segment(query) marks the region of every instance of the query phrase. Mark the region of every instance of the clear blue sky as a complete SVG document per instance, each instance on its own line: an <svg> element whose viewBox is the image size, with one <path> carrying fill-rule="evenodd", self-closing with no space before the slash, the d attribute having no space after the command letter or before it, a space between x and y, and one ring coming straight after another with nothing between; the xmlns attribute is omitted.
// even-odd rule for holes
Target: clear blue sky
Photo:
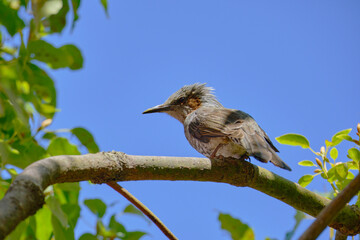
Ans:
<svg viewBox="0 0 360 240"><path fill-rule="evenodd" d="M115 150L137 155L186 156L201 156L186 141L181 123L164 114L142 115L143 110L163 102L171 94L183 85L198 82L205 82L216 89L217 96L224 106L243 110L253 116L279 149L281 158L287 162L294 171L289 172L255 160L251 162L296 182L303 174L310 173L312 169L298 166L297 161L314 158L310 151L278 144L274 138L289 132L299 133L307 136L313 148L317 150L337 131L347 128L355 128L360 119L359 95L360 85L360 1L265 1L206 0L190 1L141 1L128 1L109 1L109 18L106 17L98 1L83 1L79 11L80 17L74 32L49 39L58 46L67 43L73 43L79 46L85 58L84 69L74 72L63 70L50 72L56 80L60 113L56 115L52 128L70 128L83 125L93 133L102 151ZM147 205L181 239L229 239L217 220L218 212L229 213L250 225L255 231L256 239L273 238L284 239L285 232L293 228L295 209L256 190L214 183L156 181L123 182L122 185ZM118 202L109 213L113 213L124 207L127 202L106 185L92 185L82 183L81 199L100 198L109 203ZM166 239L155 226L135 217L119 217L130 230L140 229L151 233L143 240ZM83 210L76 236L87 231L94 231L95 220L87 210ZM307 187L312 190L323 191L330 190L329 185L318 179ZM298 236L313 220L306 220L301 226ZM347 161L345 148L341 148L339 154L343 161ZM328 239L328 230L321 238Z"/></svg>

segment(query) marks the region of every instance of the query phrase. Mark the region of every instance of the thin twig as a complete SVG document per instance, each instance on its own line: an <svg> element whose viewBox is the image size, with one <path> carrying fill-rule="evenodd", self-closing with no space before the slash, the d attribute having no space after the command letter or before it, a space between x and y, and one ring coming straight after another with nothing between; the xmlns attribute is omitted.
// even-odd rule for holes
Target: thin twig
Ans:
<svg viewBox="0 0 360 240"><path fill-rule="evenodd" d="M345 189L338 194L337 197L332 200L318 215L316 220L312 224L302 235L298 240L307 240L316 239L318 236L326 227L338 213L352 198L360 189L360 174L358 174L355 179L350 182L345 188Z"/></svg>
<svg viewBox="0 0 360 240"><path fill-rule="evenodd" d="M157 216L153 213L140 201L129 192L117 183L113 181L107 183L108 187L109 186L122 195L142 212L161 230L170 240L178 240L178 239L161 221Z"/></svg>

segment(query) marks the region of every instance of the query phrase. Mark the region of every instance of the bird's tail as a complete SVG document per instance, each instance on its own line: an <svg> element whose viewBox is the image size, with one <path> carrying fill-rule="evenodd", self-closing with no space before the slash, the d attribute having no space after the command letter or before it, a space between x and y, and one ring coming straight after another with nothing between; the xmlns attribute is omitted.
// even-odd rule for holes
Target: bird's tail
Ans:
<svg viewBox="0 0 360 240"><path fill-rule="evenodd" d="M291 171L291 168L283 161L281 159L273 150L272 153L272 157L270 161L270 163L271 161L274 165L287 170L290 171Z"/></svg>

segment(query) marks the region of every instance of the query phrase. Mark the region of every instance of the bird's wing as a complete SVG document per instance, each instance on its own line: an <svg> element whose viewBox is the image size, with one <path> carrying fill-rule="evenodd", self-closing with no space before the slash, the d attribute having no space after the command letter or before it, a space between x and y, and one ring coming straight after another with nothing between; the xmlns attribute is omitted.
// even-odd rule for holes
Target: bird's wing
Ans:
<svg viewBox="0 0 360 240"><path fill-rule="evenodd" d="M226 137L236 144L239 144L246 149L249 156L253 156L260 161L265 162L271 161L273 163L278 166L289 170L290 168L279 158L275 152L278 152L265 132L260 127L251 116L241 111L237 110L222 108L206 108L204 107L197 110L197 111L190 123L188 129L190 134L197 139L204 142L208 142L212 137Z"/></svg>
<svg viewBox="0 0 360 240"><path fill-rule="evenodd" d="M217 113L220 109L212 108L205 108L203 109L198 109L192 117L191 121L188 124L188 130L191 136L205 143L209 142L210 138L219 137L226 137L229 135L224 132L225 125L223 124L222 117L223 115Z"/></svg>

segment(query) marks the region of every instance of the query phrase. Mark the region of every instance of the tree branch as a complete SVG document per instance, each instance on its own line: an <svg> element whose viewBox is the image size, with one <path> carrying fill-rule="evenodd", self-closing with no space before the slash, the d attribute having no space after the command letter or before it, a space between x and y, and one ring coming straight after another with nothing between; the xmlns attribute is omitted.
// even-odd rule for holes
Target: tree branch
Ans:
<svg viewBox="0 0 360 240"><path fill-rule="evenodd" d="M299 239L300 240L316 239L325 228L337 214L357 193L360 189L360 174L358 174L356 178L351 181L330 203L330 204L325 207L319 214L316 219L312 224L302 235ZM338 230L337 233L338 236ZM340 232L339 235L340 237Z"/></svg>
<svg viewBox="0 0 360 240"><path fill-rule="evenodd" d="M68 182L76 182L90 180L95 183L106 183L112 181L157 180L185 180L219 182L226 183L236 186L253 188L280 200L299 210L315 217L331 201L306 189L267 170L247 162L231 159L221 160L212 160L205 158L173 157L141 156L135 156L113 151L105 153L89 154L74 156L60 156L52 157L38 161L30 165L14 180L5 196L0 202L0 240L8 234L23 220L34 213L44 205L44 196L43 192L47 186L57 183ZM360 233L360 214L353 207L345 206L329 225L347 235L355 235Z"/></svg>
<svg viewBox="0 0 360 240"><path fill-rule="evenodd" d="M135 206L153 222L170 240L178 240L178 239L162 222L156 215L152 213L150 209L149 209L141 202L130 193L124 188L115 182L113 181L107 183L108 187L109 186L119 193Z"/></svg>

